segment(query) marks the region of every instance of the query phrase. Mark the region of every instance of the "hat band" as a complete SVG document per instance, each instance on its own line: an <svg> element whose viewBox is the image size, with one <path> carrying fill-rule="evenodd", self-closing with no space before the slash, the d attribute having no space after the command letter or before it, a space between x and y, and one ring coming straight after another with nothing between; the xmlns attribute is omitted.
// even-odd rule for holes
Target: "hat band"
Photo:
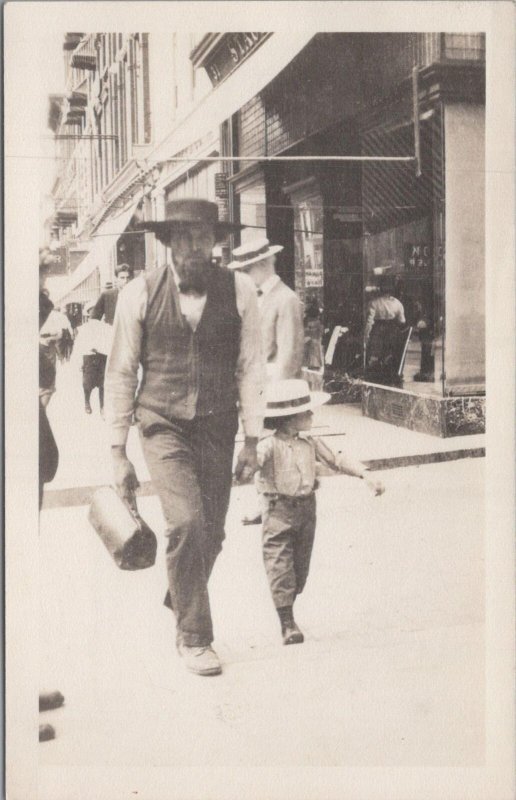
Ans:
<svg viewBox="0 0 516 800"><path fill-rule="evenodd" d="M281 401L271 401L267 402L267 409L282 409L292 407L292 408L301 406L311 402L310 395L302 397L289 400Z"/></svg>
<svg viewBox="0 0 516 800"><path fill-rule="evenodd" d="M241 262L247 261L265 253L270 249L270 245L267 244L256 250L248 252L245 254L235 256L235 260Z"/></svg>

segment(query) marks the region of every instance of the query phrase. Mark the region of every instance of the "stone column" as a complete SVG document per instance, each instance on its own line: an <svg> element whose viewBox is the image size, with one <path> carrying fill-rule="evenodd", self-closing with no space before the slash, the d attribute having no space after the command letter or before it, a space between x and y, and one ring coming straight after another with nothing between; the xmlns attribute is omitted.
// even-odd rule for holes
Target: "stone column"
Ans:
<svg viewBox="0 0 516 800"><path fill-rule="evenodd" d="M451 103L445 105L445 219L446 241L445 286L445 388L460 395L485 388L485 196L484 156L485 142L485 110L483 106L471 103Z"/></svg>

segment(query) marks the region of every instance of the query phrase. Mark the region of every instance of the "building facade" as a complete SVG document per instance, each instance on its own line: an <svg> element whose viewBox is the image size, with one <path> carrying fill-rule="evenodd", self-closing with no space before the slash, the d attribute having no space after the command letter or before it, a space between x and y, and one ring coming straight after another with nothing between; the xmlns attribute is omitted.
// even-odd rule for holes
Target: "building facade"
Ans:
<svg viewBox="0 0 516 800"><path fill-rule="evenodd" d="M77 298L80 285L102 280L118 259L148 270L167 262L169 255L152 235L139 235L130 230L134 219L163 219L166 199L198 195L218 201L220 217L244 223L247 227L214 255L221 264L231 258L231 248L251 237L264 234L284 247L277 269L309 308L318 308L326 334L323 343L326 349L337 326L340 333L327 354L327 376L340 400L361 398L364 414L442 436L483 430L485 382L484 185L485 45L483 34L210 33L196 36L180 32L148 35L68 34L65 43L68 74L65 95L50 98L52 128L59 134L71 127L77 138L56 140L67 156L57 182L55 223L61 241L68 236L69 268L79 276L68 298ZM402 302L407 323L396 358L395 380L383 381L369 372L366 320L379 278L385 274L392 280L392 293ZM106 249L95 245L74 269L85 236L110 244L109 266L95 274L93 261Z"/></svg>

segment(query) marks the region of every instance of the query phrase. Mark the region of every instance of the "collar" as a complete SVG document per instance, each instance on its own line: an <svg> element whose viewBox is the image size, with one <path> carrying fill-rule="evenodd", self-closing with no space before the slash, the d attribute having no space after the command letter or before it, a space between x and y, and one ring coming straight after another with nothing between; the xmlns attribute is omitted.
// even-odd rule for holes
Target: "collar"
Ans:
<svg viewBox="0 0 516 800"><path fill-rule="evenodd" d="M257 288L261 290L264 296L265 295L269 294L274 287L279 283L281 279L278 274L273 274Z"/></svg>
<svg viewBox="0 0 516 800"><path fill-rule="evenodd" d="M294 434L288 434L282 431L276 431L275 435L279 438L284 441L301 440L309 442L311 437L309 433L301 432Z"/></svg>

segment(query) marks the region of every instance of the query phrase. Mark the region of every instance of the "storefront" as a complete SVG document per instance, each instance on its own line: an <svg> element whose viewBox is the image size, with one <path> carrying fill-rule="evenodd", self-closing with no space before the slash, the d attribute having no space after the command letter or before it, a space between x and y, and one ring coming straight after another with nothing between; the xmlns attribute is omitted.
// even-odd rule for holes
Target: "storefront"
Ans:
<svg viewBox="0 0 516 800"><path fill-rule="evenodd" d="M234 217L250 226L242 235L242 240L262 231L285 248L278 260L278 270L309 308L319 307L325 333L326 381L338 400L361 398L365 415L442 436L481 431L484 427L484 196L483 175L485 66L482 35L412 34L319 34L259 93L239 109L223 128L233 155L258 160L232 163L229 176ZM377 348L381 293L385 288L403 310L398 324ZM325 161L317 156L359 156L361 160ZM266 162L268 156L296 156L299 160Z"/></svg>

